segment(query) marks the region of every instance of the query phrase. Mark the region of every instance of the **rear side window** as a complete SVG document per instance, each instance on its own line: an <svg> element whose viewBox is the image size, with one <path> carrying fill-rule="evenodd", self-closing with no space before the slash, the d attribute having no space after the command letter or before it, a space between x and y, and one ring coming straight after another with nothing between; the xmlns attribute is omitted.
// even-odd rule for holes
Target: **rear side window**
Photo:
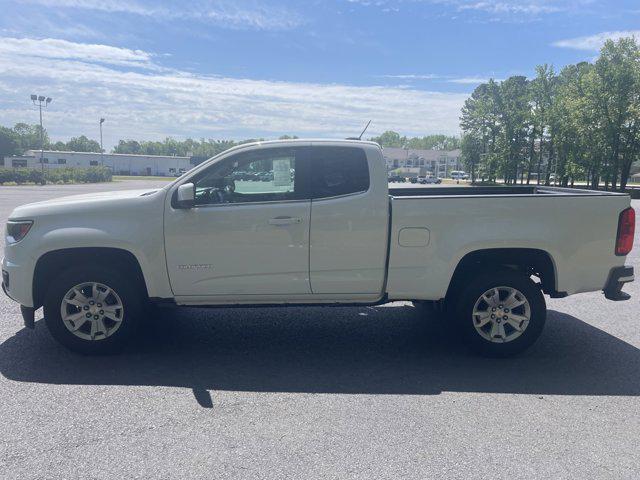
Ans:
<svg viewBox="0 0 640 480"><path fill-rule="evenodd" d="M369 187L369 171L365 153L361 148L345 147L312 147L311 152L312 194L314 198L323 198L367 191Z"/></svg>

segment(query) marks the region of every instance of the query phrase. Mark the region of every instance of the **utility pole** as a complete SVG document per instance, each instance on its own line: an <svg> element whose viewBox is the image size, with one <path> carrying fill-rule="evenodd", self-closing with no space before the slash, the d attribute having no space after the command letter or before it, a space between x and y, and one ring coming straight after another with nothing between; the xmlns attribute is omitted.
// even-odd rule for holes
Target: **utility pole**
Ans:
<svg viewBox="0 0 640 480"><path fill-rule="evenodd" d="M105 120L104 118L100 118L99 127L100 125L100 143L101 161L101 165L104 166L104 158L103 156L104 152L103 145L103 141L102 124L103 124Z"/></svg>
<svg viewBox="0 0 640 480"><path fill-rule="evenodd" d="M52 98L33 94L30 97L34 105L39 106L40 130L40 141L41 153L40 157L41 169L43 173L44 171L43 153L44 149L44 134L43 125L42 108L44 105L45 109L52 100Z"/></svg>

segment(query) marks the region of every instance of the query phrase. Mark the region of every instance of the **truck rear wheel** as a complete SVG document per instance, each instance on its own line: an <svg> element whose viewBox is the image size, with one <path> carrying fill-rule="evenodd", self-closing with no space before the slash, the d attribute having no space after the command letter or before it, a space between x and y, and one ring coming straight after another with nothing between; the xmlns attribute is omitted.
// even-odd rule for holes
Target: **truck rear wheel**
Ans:
<svg viewBox="0 0 640 480"><path fill-rule="evenodd" d="M511 271L499 271L479 276L468 284L457 297L453 310L465 341L473 350L485 356L504 357L515 355L529 348L538 338L542 332L546 319L546 307L543 295L538 285L524 274Z"/></svg>
<svg viewBox="0 0 640 480"><path fill-rule="evenodd" d="M115 269L105 266L71 268L64 271L53 280L45 298L44 307L45 322L53 337L60 343L74 352L85 354L105 354L119 351L130 341L137 331L142 311L142 298L134 283L128 280Z"/></svg>

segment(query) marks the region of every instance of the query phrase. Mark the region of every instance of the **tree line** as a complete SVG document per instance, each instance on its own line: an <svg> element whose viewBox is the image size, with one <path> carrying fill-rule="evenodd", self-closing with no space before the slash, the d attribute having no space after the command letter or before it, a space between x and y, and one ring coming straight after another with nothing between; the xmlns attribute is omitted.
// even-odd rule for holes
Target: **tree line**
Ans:
<svg viewBox="0 0 640 480"><path fill-rule="evenodd" d="M418 137L412 137L400 136L400 134L394 131L386 131L379 136L370 138L370 140L379 144L383 147L392 147L412 149L439 150L446 150L448 151L460 148L461 144L460 138L456 136L449 136L441 134L435 134Z"/></svg>
<svg viewBox="0 0 640 480"><path fill-rule="evenodd" d="M205 139L196 140L189 138L182 141L168 137L161 141L139 141L130 139L126 140L120 140L113 150L113 153L130 154L158 155L179 156L192 156L204 158L209 158L235 146L264 139L249 139L238 141L221 139L223 140Z"/></svg>
<svg viewBox="0 0 640 480"><path fill-rule="evenodd" d="M528 79L523 76L513 76L501 82L491 80L478 86L464 104L461 115L462 142L462 158L473 179L479 178L488 181L503 179L505 183L555 183L565 186L573 185L575 181L586 181L591 188L598 188L603 182L606 189L625 189L633 162L638 160L640 152L640 49L634 38L623 38L617 41L606 41L594 63L585 62L566 66L557 74L553 67L545 64L537 67L535 79Z"/></svg>
<svg viewBox="0 0 640 480"><path fill-rule="evenodd" d="M41 148L41 136L40 125L34 124L18 123L11 127L0 126L0 156L22 155L26 150L36 150ZM67 151L90 152L100 152L100 144L96 141L90 139L84 135L72 138L66 142L59 141L52 143L49 138L47 131L44 128L42 137L44 149L48 150Z"/></svg>
<svg viewBox="0 0 640 480"><path fill-rule="evenodd" d="M176 156L194 156L208 158L235 146L265 139L227 140L201 139L197 140L189 138L183 141L168 137L162 141L139 141L131 139L122 140L112 149L112 153ZM28 150L37 150L41 149L40 126L36 124L17 123L13 128L0 126L0 157L6 156L21 155ZM43 132L43 142L45 150L88 152L101 152L100 144L96 140L90 139L84 135L72 138L66 142L59 141L51 142L45 128ZM293 139L297 136L283 135L279 139Z"/></svg>
<svg viewBox="0 0 640 480"><path fill-rule="evenodd" d="M112 153L175 156L194 156L204 158L209 158L237 145L255 141L263 141L263 137L241 140L192 139L180 140L168 137L161 141L142 141L131 139L123 139L112 149ZM419 149L451 150L460 148L460 137L441 135L430 135L410 138L393 131L386 131L378 137L369 138L384 147L397 147ZM21 155L28 150L40 150L40 126L18 123L12 128L0 126L0 156ZM44 146L45 150L89 152L100 152L100 143L83 135L71 138L68 142L51 142L45 128L43 132ZM294 139L298 136L283 135L278 139Z"/></svg>

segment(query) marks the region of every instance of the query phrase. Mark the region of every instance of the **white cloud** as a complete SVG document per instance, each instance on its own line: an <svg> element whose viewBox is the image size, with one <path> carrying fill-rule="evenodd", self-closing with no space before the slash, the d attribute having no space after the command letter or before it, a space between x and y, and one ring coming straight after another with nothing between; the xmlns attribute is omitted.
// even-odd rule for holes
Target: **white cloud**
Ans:
<svg viewBox="0 0 640 480"><path fill-rule="evenodd" d="M0 39L0 55L8 57L21 57L63 60L79 60L85 62L93 62L132 67L141 67L149 69L157 69L156 65L151 62L152 55L146 52L97 44L82 44L59 39L9 38L5 37Z"/></svg>
<svg viewBox="0 0 640 480"><path fill-rule="evenodd" d="M537 15L554 13L567 10L566 2L552 1L454 1L459 10L473 10L482 11L494 14L518 14Z"/></svg>
<svg viewBox="0 0 640 480"><path fill-rule="evenodd" d="M367 120L373 119L371 135L386 129L394 129L407 134L458 133L458 116L466 94L421 91L410 88L284 82L200 75L163 68L154 61L161 58L150 53L100 45L89 46L71 42L65 44L69 54L65 56L51 46L51 39L31 41L23 52L15 48L17 39L0 38L0 45L13 45L0 51L0 124L10 125L20 121L35 122L38 116L29 103L29 94L36 93L53 97L53 102L45 113L45 125L54 140L82 134L97 137L97 119L105 116L105 145L113 145L119 138L161 139L167 136L185 137L242 138L258 136L273 137L286 133L308 136L324 136L343 137L355 134ZM134 67L144 66L133 71L122 64L131 61ZM96 52L108 52L107 57L99 57Z"/></svg>
<svg viewBox="0 0 640 480"><path fill-rule="evenodd" d="M264 30L286 30L294 28L305 22L297 12L279 6L269 6L258 0L186 0L177 5L173 2L152 0L21 0L24 2L53 8L80 9L142 16L160 21L184 21L197 22L229 28L246 28Z"/></svg>
<svg viewBox="0 0 640 480"><path fill-rule="evenodd" d="M636 39L640 39L640 30L627 30L625 31L613 31L603 32L589 36L585 36L562 40L553 43L552 45L557 47L566 48L589 51L598 51L608 39L615 40L625 37L635 37Z"/></svg>
<svg viewBox="0 0 640 480"><path fill-rule="evenodd" d="M392 8L397 11L401 6L422 3L442 6L457 12L477 12L491 16L491 20L498 21L526 21L535 19L541 16L563 12L575 12L592 3L594 0L348 0L349 2L367 6L372 6L384 9Z"/></svg>

